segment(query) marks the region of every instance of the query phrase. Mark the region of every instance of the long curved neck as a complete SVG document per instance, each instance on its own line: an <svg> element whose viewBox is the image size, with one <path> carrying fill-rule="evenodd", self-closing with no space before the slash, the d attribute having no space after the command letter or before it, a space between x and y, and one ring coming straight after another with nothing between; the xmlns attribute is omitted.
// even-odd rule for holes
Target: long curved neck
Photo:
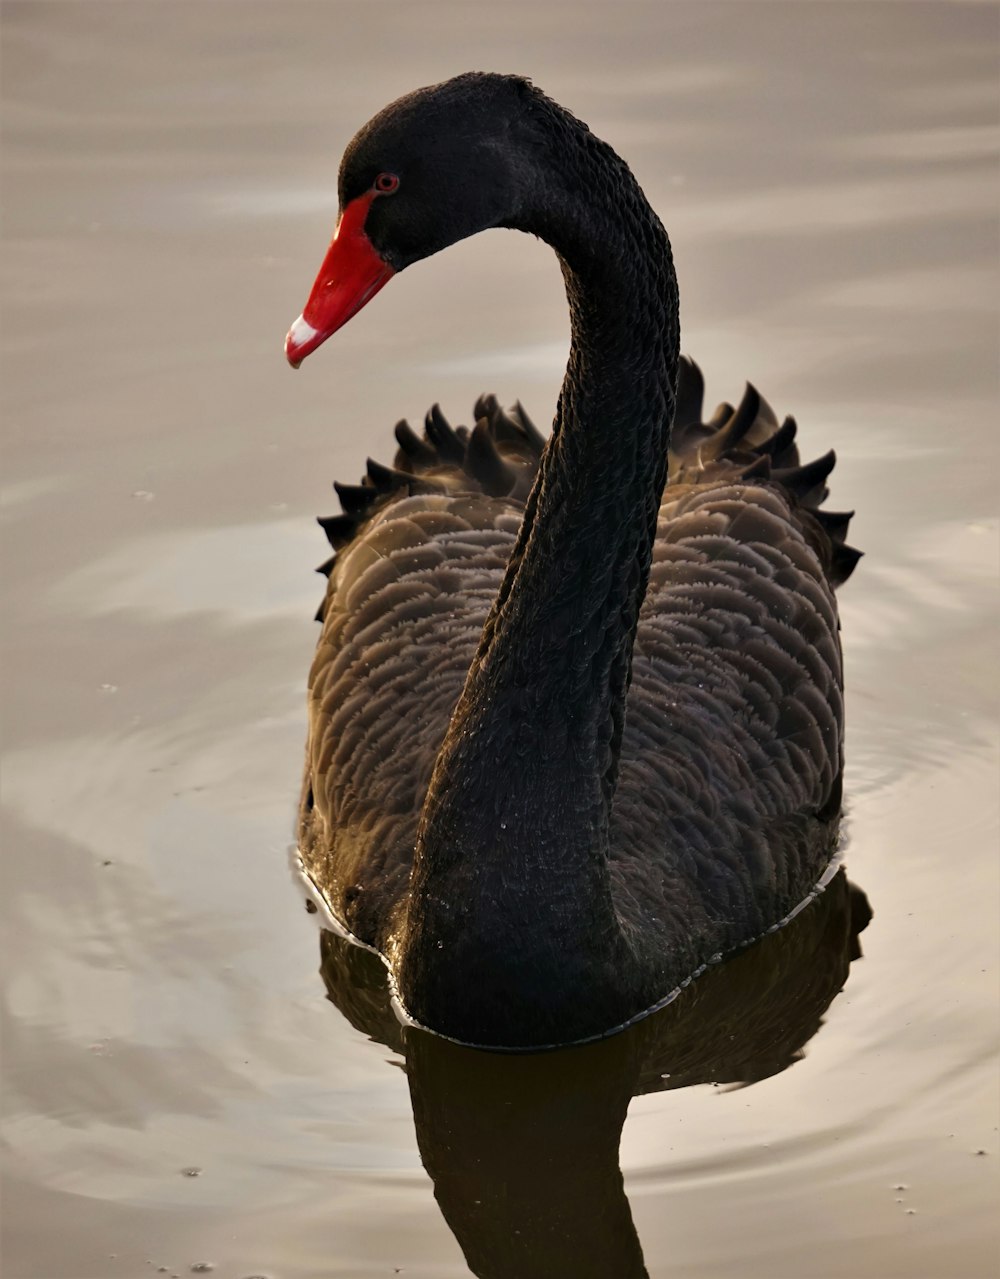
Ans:
<svg viewBox="0 0 1000 1279"><path fill-rule="evenodd" d="M485 694L508 699L526 730L546 735L536 741L550 768L568 778L579 773L599 782L603 820L613 795L635 629L647 584L658 509L665 479L676 360L676 296L663 298L658 272L643 273L643 258L630 274L594 279L562 259L572 317L572 344L552 439L544 454L516 546L469 678L461 710Z"/></svg>
<svg viewBox="0 0 1000 1279"><path fill-rule="evenodd" d="M576 121L551 158L559 180L517 225L548 240L560 256L571 314L571 349L553 432L527 505L521 531L438 760L422 816L414 873L414 899L445 885L484 908L483 931L516 926L530 952L572 951L584 929L589 946L611 957L620 941L607 864L608 820L614 791L635 629L648 578L658 508L664 483L678 354L677 289L667 237L624 163ZM468 912L460 925L442 908L432 924L448 945L450 929L477 934Z"/></svg>

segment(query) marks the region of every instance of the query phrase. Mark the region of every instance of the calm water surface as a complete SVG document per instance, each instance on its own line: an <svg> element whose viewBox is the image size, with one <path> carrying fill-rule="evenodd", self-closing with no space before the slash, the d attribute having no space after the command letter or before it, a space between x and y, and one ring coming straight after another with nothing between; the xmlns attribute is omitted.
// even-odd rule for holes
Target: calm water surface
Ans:
<svg viewBox="0 0 1000 1279"><path fill-rule="evenodd" d="M3 1272L9 1279L115 1279L212 1264L220 1277L467 1276L529 1274L503 1243L523 1226L576 1274L612 1240L602 1274L641 1274L668 1279L987 1279L997 1264L997 968L996 575L998 7L990 4L669 4L571 5L39 3L4 4L5 765L3 1046L6 1159ZM704 987L694 1022L671 1024L670 1061L687 1052L689 1088L644 1084L627 1036L581 1058L454 1060L435 1042L410 1044L410 1081L373 989L347 1019L326 1000L318 932L286 870L304 732L304 696L323 546L312 515L333 509L328 479L357 477L366 455L388 456L390 424L439 400L459 420L484 388L546 420L553 409L569 332L557 266L546 247L510 233L484 235L406 273L295 378L280 353L333 227L336 161L357 125L399 92L473 67L527 72L625 153L672 234L682 286L684 347L702 363L713 399L734 398L750 376L779 411L796 414L806 454L838 449L832 506L858 510L851 539L868 554L842 597L849 694L847 868L875 910L845 990L772 1015L769 1076L747 1089L704 1086L752 1074L761 1022L745 1015L765 979L734 967L721 990L746 996L719 1012ZM840 939L817 970L841 977L851 938L844 911L802 936ZM547 1157L552 1212L513 1211ZM539 1120L524 1145L500 1139L526 1096ZM811 969L761 959L775 987ZM477 1199L468 1151L493 1152ZM326 942L324 976L336 995L343 962Z"/></svg>

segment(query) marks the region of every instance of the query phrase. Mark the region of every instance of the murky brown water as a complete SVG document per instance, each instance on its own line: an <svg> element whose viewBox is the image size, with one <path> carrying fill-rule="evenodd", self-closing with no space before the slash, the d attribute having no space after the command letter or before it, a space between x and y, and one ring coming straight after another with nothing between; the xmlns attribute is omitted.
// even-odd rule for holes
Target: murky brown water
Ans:
<svg viewBox="0 0 1000 1279"><path fill-rule="evenodd" d="M801 1062L746 1089L647 1091L631 1102L620 1148L627 1196L650 1276L692 1279L986 1279L996 1267L997 1114L996 567L998 6L987 4L685 4L555 5L39 3L3 5L5 335L5 999L6 1153L3 1272L7 1279L105 1279L214 1265L219 1276L468 1276L451 1224L472 1257L500 1220L463 1216L461 1179L422 1127L421 1148L438 1181L440 1210L420 1158L406 1076L324 999L317 935L285 868L304 734L303 692L323 545L311 516L331 509L328 478L355 478L367 454L387 455L390 424L438 400L458 418L486 388L546 419L553 406L568 332L557 266L545 247L513 234L482 236L406 273L295 378L280 353L331 230L338 154L358 124L400 91L473 67L527 72L626 154L673 235L683 294L684 341L721 399L751 377L781 412L795 412L806 448L839 450L833 504L858 511L851 538L869 554L842 597L849 684L849 871L876 911L858 962ZM614 1201L614 1128L633 1089L618 1083L586 1119ZM417 1046L412 1071L416 1113L431 1128L450 1063ZM571 1063L558 1075L512 1066L554 1107L589 1075ZM474 1152L492 1099L514 1085L491 1064L468 1112ZM621 1250L603 1273L633 1274L634 1248L618 1201ZM571 1125L559 1182L590 1163ZM588 1216L566 1209L564 1237L586 1230ZM506 1151L508 1187L520 1183L516 1148Z"/></svg>

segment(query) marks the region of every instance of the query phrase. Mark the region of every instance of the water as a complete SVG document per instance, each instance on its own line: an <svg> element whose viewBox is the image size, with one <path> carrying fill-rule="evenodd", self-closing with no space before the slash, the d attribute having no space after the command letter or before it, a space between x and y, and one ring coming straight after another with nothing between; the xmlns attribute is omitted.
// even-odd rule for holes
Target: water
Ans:
<svg viewBox="0 0 1000 1279"><path fill-rule="evenodd" d="M441 1203L422 1164L409 1089L396 1052L368 1039L324 999L317 930L286 870L304 731L303 696L323 549L312 515L333 510L327 479L357 477L367 454L388 457L390 424L439 400L458 419L485 388L545 419L554 405L568 330L557 267L545 246L509 233L481 236L405 273L295 377L284 367L280 342L302 303L332 228L336 160L356 126L397 93L472 67L525 71L625 153L672 234L682 286L684 347L700 361L715 399L736 397L746 376L799 425L806 452L838 448L832 505L858 511L851 537L868 555L842 596L848 684L848 870L876 912L848 981L795 1066L742 1090L704 1086L641 1092L629 1105L620 1151L630 1212L650 1275L713 1279L986 1279L996 1260L997 1118L996 784L997 6L939 4L400 5L39 3L4 5L5 795L5 1275L13 1279L110 1279L212 1264L219 1276L468 1276L462 1253L498 1232L496 1213L473 1235L446 1192L462 1179L419 1130ZM616 1081L604 1101L619 1121L630 1090L624 1036L596 1068L521 1066L554 1107L582 1077ZM418 1117L437 1114L423 1081L448 1077L431 1052L410 1066ZM511 1080L490 1065L469 1112L481 1126ZM553 1174L571 1208L572 1169L608 1167L612 1138ZM554 1212L570 1257L586 1221ZM636 1258L624 1225L619 1258Z"/></svg>

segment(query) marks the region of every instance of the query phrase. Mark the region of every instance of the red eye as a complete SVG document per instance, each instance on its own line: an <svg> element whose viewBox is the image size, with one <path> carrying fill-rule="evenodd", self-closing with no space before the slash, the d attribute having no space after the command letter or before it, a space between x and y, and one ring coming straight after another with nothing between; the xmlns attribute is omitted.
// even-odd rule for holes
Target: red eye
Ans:
<svg viewBox="0 0 1000 1279"><path fill-rule="evenodd" d="M394 193L399 187L399 178L396 174L388 172L383 172L376 177L374 184L374 188L377 193L385 195Z"/></svg>

